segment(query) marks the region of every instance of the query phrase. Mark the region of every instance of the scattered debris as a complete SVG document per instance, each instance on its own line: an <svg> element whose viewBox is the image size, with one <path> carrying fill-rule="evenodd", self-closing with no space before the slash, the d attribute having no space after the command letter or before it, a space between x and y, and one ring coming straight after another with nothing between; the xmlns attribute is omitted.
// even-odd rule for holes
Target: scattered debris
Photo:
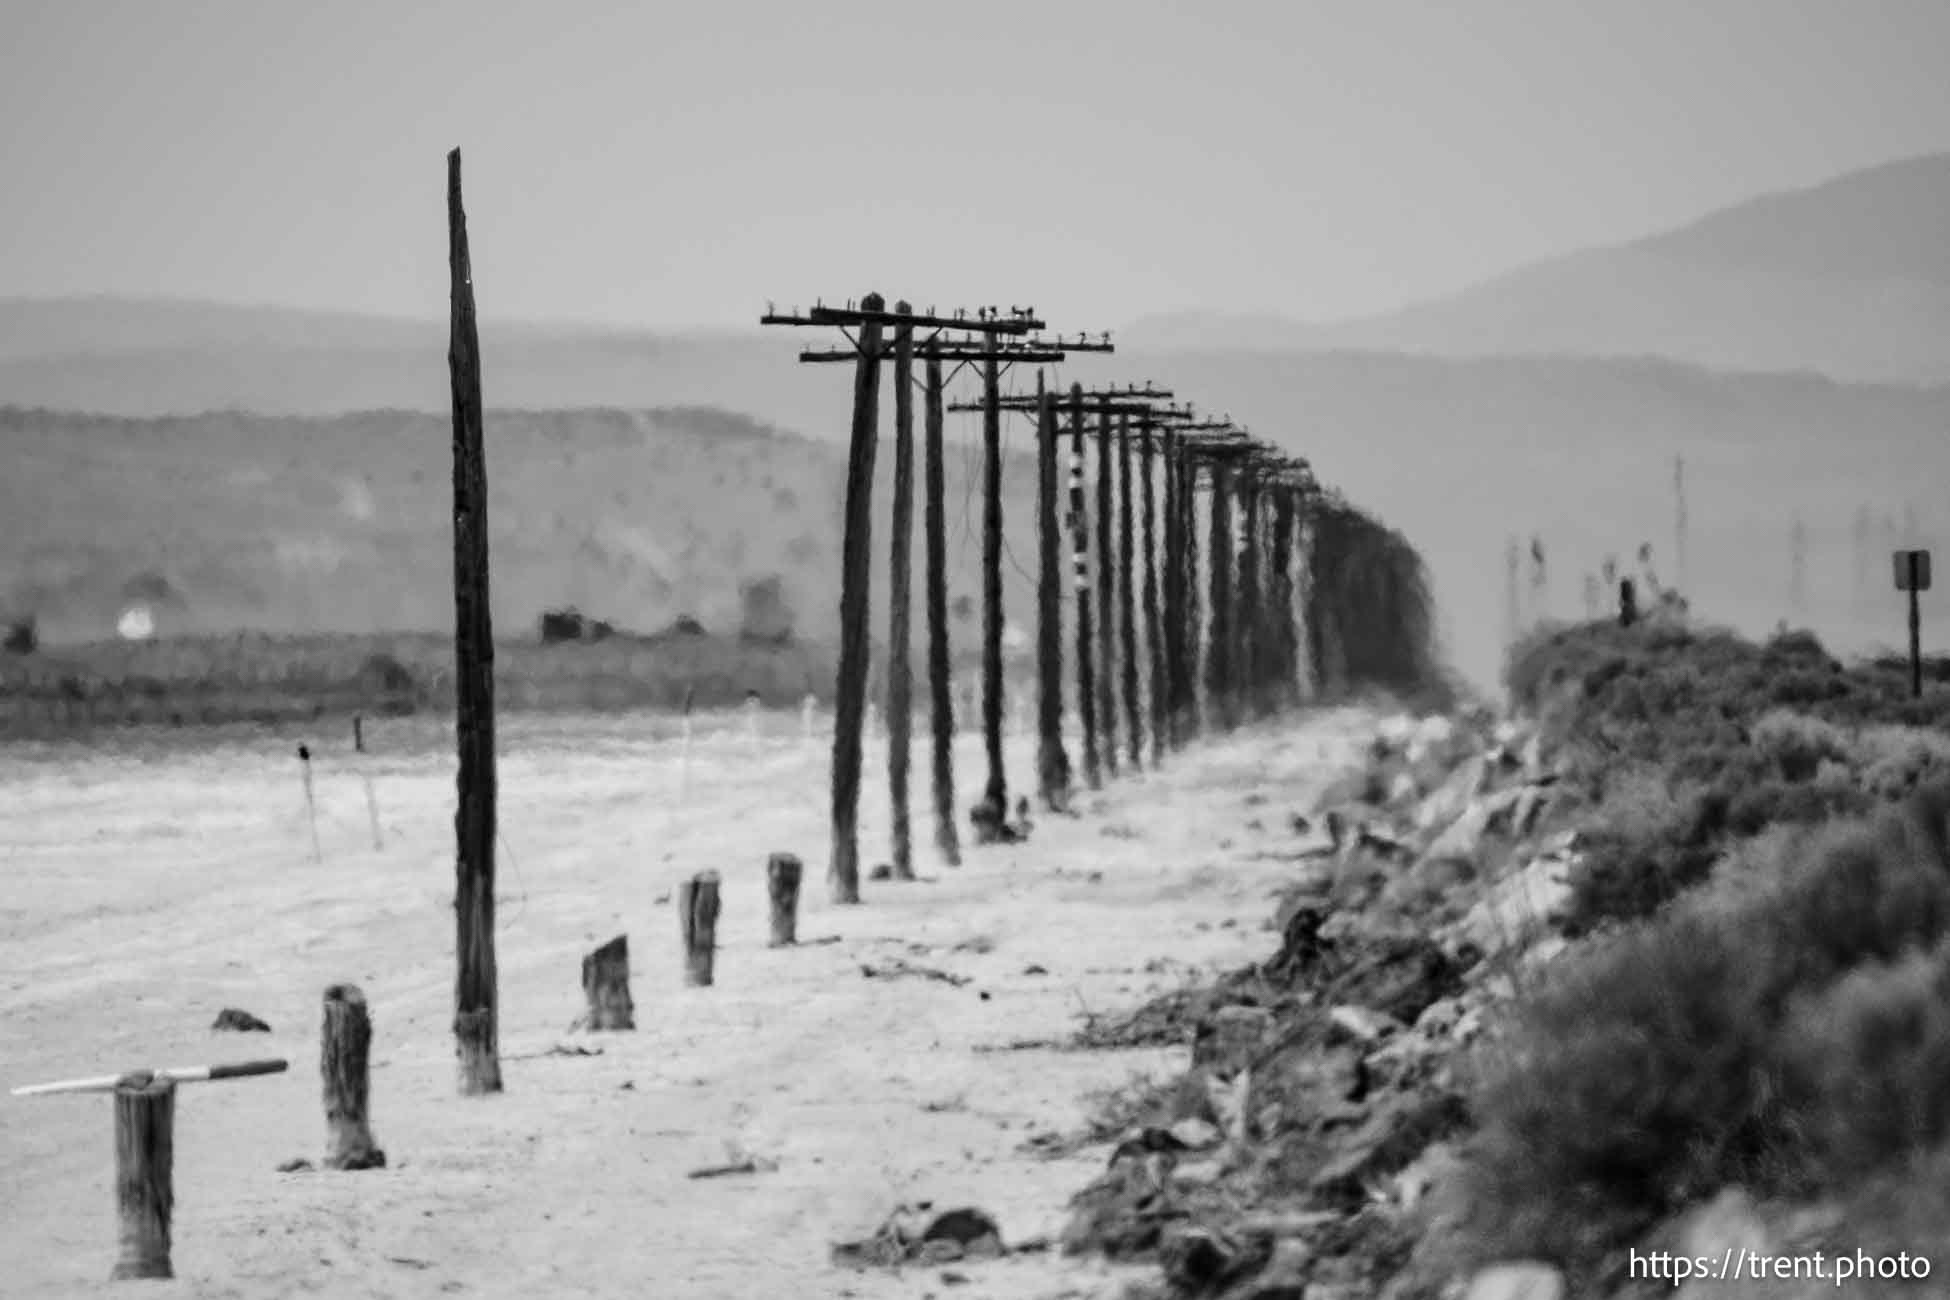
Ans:
<svg viewBox="0 0 1950 1300"><path fill-rule="evenodd" d="M248 1012L234 1008L224 1008L217 1016L212 1026L212 1031L259 1032L270 1032L270 1025Z"/></svg>
<svg viewBox="0 0 1950 1300"><path fill-rule="evenodd" d="M776 1161L763 1161L750 1156L736 1161L693 1169L686 1174L687 1178L696 1180L776 1171Z"/></svg>
<svg viewBox="0 0 1950 1300"><path fill-rule="evenodd" d="M933 1203L925 1202L897 1208L871 1237L832 1246L833 1263L861 1270L872 1268L896 1269L911 1263L938 1264L958 1261L997 1258L1008 1253L995 1220L984 1211L971 1207L954 1209L928 1216Z"/></svg>
<svg viewBox="0 0 1950 1300"><path fill-rule="evenodd" d="M276 1167L278 1173L289 1173L311 1171L314 1167L311 1161L301 1157L286 1160Z"/></svg>
<svg viewBox="0 0 1950 1300"><path fill-rule="evenodd" d="M916 977L945 983L958 987L971 983L970 977L958 975L931 967L918 966L903 959L896 958L878 965L863 962L861 969L863 976L870 978Z"/></svg>

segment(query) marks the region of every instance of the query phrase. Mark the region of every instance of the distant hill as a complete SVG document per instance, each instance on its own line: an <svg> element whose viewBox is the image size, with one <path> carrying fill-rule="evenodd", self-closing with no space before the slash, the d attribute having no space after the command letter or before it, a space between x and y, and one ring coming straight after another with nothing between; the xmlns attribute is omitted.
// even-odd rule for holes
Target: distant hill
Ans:
<svg viewBox="0 0 1950 1300"><path fill-rule="evenodd" d="M1859 170L1809 188L1756 198L1651 237L1524 266L1460 292L1377 316L1320 325L1259 316L1188 313L1137 321L1126 333L1128 343L1158 348L1396 350L1455 357L1513 354L1668 358L1716 368L1775 371L1807 370L1841 379L1932 383L1950 381L1950 168L1950 155L1936 155Z"/></svg>
<svg viewBox="0 0 1950 1300"><path fill-rule="evenodd" d="M1405 532L1428 556L1458 664L1479 681L1493 675L1506 619L1502 552L1507 536L1543 534L1553 559L1551 608L1577 613L1584 574L1651 541L1663 575L1673 577L1672 455L1688 457L1692 588L1701 606L1752 631L1800 616L1842 646L1903 639L1902 618L1882 589L1886 557L1864 578L1854 570L1853 515L1871 510L1870 549L1884 548L1912 506L1923 534L1949 523L1928 485L1950 478L1950 388L1835 381L1812 375L1723 372L1670 361L1571 357L1446 358L1398 353L1155 349L1120 338L1120 352L1064 366L1059 383L1152 380L1310 456L1321 477ZM385 347L315 342L268 319L245 341L175 345L166 330L145 335L134 350L94 349L0 362L0 404L104 412L96 416L11 414L0 450L0 575L96 594L75 607L88 627L169 534L180 586L207 568L197 607L247 625L439 628L447 619L447 338L441 321L373 324ZM687 604L713 628L732 615L739 579L780 569L811 628L835 625L839 493L852 378L844 367L797 364L811 330L699 337L562 331L483 322L491 471L498 493L521 493L495 509L498 619L529 627L543 605L566 599L639 630L652 630ZM969 512L977 417L951 414L951 525L967 558L954 581L972 595L978 516ZM1028 617L1033 469L1011 471L1009 605ZM307 537L336 536L355 554L340 578L297 584ZM1797 615L1790 599L1788 539L1797 514L1808 525L1810 608ZM412 531L397 543L339 512L347 480L374 494L375 517ZM691 588L639 558L638 532L700 564ZM703 432L720 419L778 431L749 443ZM805 532L823 558L797 563L786 548ZM1026 421L1010 418L1005 437L1017 453L1029 445ZM796 495L793 510L766 505L779 486ZM261 475L262 485L222 487L230 475ZM1006 386L1033 391L1034 374L1019 371ZM879 477L891 475L891 445L883 439ZM281 536L289 564L270 565Z"/></svg>
<svg viewBox="0 0 1950 1300"><path fill-rule="evenodd" d="M36 615L50 644L113 636L118 614L135 602L150 607L162 634L238 631L441 632L452 625L451 427L445 415L390 410L320 418L229 414L138 420L7 407L0 414L0 614ZM570 603L629 632L653 633L689 614L714 633L739 633L744 585L776 579L798 637L823 644L836 640L844 451L708 407L649 410L491 411L487 418L493 611L500 634L533 637L541 611ZM1005 585L1012 620L1031 624L1034 463L1015 456L1008 467ZM979 462L956 444L947 468L951 595L979 596L979 515L968 506ZM883 638L893 450L890 430L878 455L874 635ZM977 623L957 627L957 642L973 645ZM918 508L915 573L922 572ZM915 595L916 647L924 624Z"/></svg>

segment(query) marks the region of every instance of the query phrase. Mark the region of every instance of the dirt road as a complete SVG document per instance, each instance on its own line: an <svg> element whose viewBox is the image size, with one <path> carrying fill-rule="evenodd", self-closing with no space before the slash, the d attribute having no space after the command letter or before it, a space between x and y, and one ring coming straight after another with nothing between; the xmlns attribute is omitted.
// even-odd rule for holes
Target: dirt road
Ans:
<svg viewBox="0 0 1950 1300"><path fill-rule="evenodd" d="M504 1096L457 1098L449 1027L453 971L452 753L432 723L368 725L372 756L313 740L321 862L314 853L292 738L213 747L125 746L121 757L0 751L0 1084L275 1054L292 1063L280 1077L182 1087L175 1121L175 1281L143 1286L153 1296L911 1297L947 1291L936 1268L896 1277L834 1268L829 1244L866 1235L900 1201L985 1206L1011 1242L1060 1230L1066 1201L1101 1165L1102 1151L1052 1162L1017 1149L1033 1133L1076 1125L1089 1092L1165 1066L1173 1054L977 1050L1070 1031L1081 1012L1130 1006L1189 972L1261 957L1279 863L1253 859L1358 743L1360 715L1335 712L1201 747L1083 801L1079 819L1040 818L1028 844L967 852L959 870L934 864L922 749L915 749L917 884L864 883L865 906L838 908L824 896L826 742L779 718L756 740L731 720L699 738L685 764L664 720L505 720L503 740L499 944ZM115 1256L111 1104L101 1095L0 1100L0 1296L99 1295ZM317 1051L321 990L339 980L363 986L375 1017L372 1125L391 1167L366 1173L277 1173L280 1162L323 1150ZM1111 1273L1050 1254L957 1266L968 1300L1096 1295ZM582 953L627 931L638 1032L574 1034ZM725 875L716 987L684 989L671 888L705 867ZM770 850L799 852L807 867L800 931L801 948L767 949L763 873ZM868 744L863 858L887 856L884 750ZM699 1181L685 1175L732 1150L777 1163L769 1172ZM970 981L864 978L861 966L899 956ZM226 1005L268 1020L269 1035L209 1032ZM963 806L981 783L979 739L957 749ZM1034 771L1027 738L1011 741L1012 780ZM383 840L375 849L364 778L371 778ZM558 1043L600 1048L599 1057L549 1056Z"/></svg>

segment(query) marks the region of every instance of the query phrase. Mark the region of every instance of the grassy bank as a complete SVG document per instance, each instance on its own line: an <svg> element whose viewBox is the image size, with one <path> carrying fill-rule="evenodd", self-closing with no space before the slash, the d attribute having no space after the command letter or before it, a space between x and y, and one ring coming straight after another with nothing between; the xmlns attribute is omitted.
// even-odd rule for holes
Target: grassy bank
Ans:
<svg viewBox="0 0 1950 1300"><path fill-rule="evenodd" d="M1624 1251L1691 1207L1736 1188L1760 1204L1825 1202L1841 1220L1833 1235L1850 1249L1926 1251L1950 1267L1950 1231L1939 1214L1950 1110L1950 852L1950 690L1934 670L1920 699L1910 698L1906 664L1841 664L1805 633L1754 644L1722 632L1597 624L1543 631L1514 651L1507 676L1515 703L1533 714L1579 800L1589 848L1572 874L1568 931L1591 935L1510 1006L1505 1037L1482 1062L1470 1100L1479 1124L1457 1189L1466 1253L1478 1263L1511 1256L1551 1260L1582 1285L1620 1284Z"/></svg>

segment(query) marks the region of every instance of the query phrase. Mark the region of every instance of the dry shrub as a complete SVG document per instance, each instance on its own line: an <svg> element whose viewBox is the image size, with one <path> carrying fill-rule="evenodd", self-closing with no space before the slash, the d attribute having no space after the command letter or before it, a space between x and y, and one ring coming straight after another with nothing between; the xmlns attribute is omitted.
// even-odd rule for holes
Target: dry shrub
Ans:
<svg viewBox="0 0 1950 1300"><path fill-rule="evenodd" d="M1794 1191L1829 1164L1864 1173L1942 1132L1950 1101L1931 1101L1931 1084L1950 1064L1950 1011L1944 1007L1941 959L1920 957L1950 934L1949 791L1938 786L1870 822L1842 824L1747 847L1737 884L1705 893L1562 962L1554 977L1521 1001L1494 1058L1484 1062L1473 1103L1483 1125L1469 1151L1467 1229L1480 1257L1538 1255L1587 1273L1662 1217L1733 1182L1771 1192ZM1881 1075L1878 1083L1859 1080L1866 1067Z"/></svg>

